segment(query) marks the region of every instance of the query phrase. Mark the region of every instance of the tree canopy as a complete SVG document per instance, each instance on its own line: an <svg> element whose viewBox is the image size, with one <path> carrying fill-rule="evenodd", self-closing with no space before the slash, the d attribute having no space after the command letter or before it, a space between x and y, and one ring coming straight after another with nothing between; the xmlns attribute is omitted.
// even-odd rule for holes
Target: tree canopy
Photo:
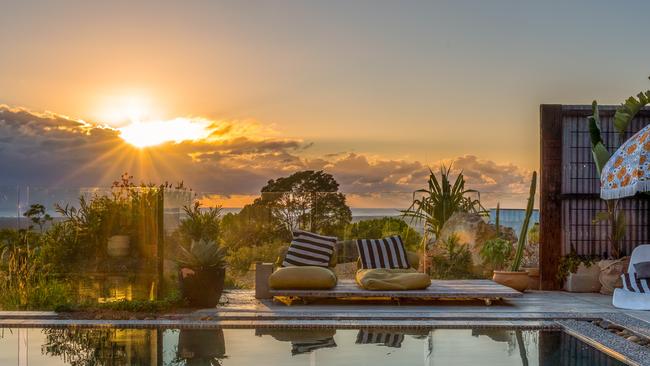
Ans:
<svg viewBox="0 0 650 366"><path fill-rule="evenodd" d="M228 214L223 219L223 226L225 231L225 240L230 247L253 246L258 247L280 240L288 242L291 238L291 229L302 229L327 235L342 236L344 229L351 220L351 210L346 204L345 195L339 192L339 185L331 175L322 171L300 171L289 176L270 180L261 190L261 196L251 204L247 205L237 214Z"/></svg>
<svg viewBox="0 0 650 366"><path fill-rule="evenodd" d="M320 171L301 171L288 176L269 181L261 190L261 197L255 200L253 206L261 206L269 208L273 217L281 223L287 231L297 228L329 235L335 235L341 232L350 221L352 217L350 208L346 205L346 196L339 192L339 185L331 174Z"/></svg>

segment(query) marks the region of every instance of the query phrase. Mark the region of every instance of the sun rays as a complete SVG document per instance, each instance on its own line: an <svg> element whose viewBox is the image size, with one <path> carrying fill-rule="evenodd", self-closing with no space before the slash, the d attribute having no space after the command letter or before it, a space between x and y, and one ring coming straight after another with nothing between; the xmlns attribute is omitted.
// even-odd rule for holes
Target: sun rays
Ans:
<svg viewBox="0 0 650 366"><path fill-rule="evenodd" d="M120 137L127 142L135 147L142 148L159 145L168 142L172 142L179 143L185 141L196 141L208 138L212 132L211 128L212 122L208 120L199 118L176 118L176 119L164 121L136 121L118 129L120 132Z"/></svg>

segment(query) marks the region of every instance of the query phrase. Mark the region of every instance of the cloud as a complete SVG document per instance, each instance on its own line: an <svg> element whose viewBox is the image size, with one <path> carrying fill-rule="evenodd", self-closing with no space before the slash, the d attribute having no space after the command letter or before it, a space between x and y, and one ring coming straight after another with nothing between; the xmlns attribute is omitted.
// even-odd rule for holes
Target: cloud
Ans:
<svg viewBox="0 0 650 366"><path fill-rule="evenodd" d="M237 202L244 202L244 197L255 195L268 180L306 169L323 170L333 174L354 205L361 207L403 207L410 199L414 190L424 188L429 174L429 167L421 162L396 159L373 158L361 153L336 153L308 158L301 155L310 145L299 140L280 138L273 130L254 121L211 121L209 137L196 141L170 142L144 149L138 149L124 142L118 130L52 113L35 113L22 108L16 108L0 105L0 185L27 185L45 187L72 187L107 186L124 172L129 172L141 181L172 182L183 181L197 192L209 192L215 197L237 197ZM490 205L501 199L503 206L523 206L528 186L529 173L512 164L502 164L469 155L453 159L454 173L463 171L469 188L475 188L483 192Z"/></svg>

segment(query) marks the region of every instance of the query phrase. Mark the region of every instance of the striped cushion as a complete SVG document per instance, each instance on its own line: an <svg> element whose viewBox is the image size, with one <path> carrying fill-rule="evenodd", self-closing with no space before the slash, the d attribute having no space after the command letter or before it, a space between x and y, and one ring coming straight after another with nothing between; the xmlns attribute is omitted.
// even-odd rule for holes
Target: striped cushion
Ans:
<svg viewBox="0 0 650 366"><path fill-rule="evenodd" d="M623 284L623 288L628 291L632 292L641 293L650 293L650 282L646 279L642 279L637 277L635 273L625 273L621 275Z"/></svg>
<svg viewBox="0 0 650 366"><path fill-rule="evenodd" d="M363 269L408 269L410 267L404 246L400 236L392 236L381 239L357 239L357 246L361 263Z"/></svg>
<svg viewBox="0 0 650 366"><path fill-rule="evenodd" d="M391 333L373 332L365 330L360 330L357 336L356 344L378 344L390 347L396 348L400 348L402 343L404 339L404 335L397 333Z"/></svg>
<svg viewBox="0 0 650 366"><path fill-rule="evenodd" d="M324 236L300 230L293 230L293 239L288 249L282 264L283 267L298 266L314 266L327 267L332 257L337 241L337 237L332 237Z"/></svg>

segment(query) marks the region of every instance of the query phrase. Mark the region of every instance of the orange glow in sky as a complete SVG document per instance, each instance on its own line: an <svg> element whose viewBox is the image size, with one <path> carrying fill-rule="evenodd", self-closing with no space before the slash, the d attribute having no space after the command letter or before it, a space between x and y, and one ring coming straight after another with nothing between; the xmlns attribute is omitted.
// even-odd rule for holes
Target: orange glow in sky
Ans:
<svg viewBox="0 0 650 366"><path fill-rule="evenodd" d="M150 121L134 121L123 127L119 128L121 138L132 145L141 148L158 145L163 143L170 142L178 143L189 140L195 141L207 138L211 133L210 128L211 122L203 119L177 118L172 120Z"/></svg>

